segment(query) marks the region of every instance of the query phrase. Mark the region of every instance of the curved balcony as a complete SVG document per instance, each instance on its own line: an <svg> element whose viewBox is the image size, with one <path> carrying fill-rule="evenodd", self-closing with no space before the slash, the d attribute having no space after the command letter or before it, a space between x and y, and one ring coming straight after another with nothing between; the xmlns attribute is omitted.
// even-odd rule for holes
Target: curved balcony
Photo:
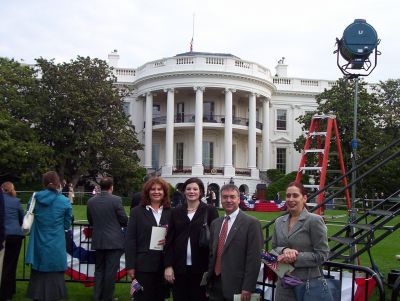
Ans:
<svg viewBox="0 0 400 301"><path fill-rule="evenodd" d="M185 114L179 113L174 116L174 123L195 123L195 114ZM203 122L206 123L221 123L221 124L225 123L225 115L203 114ZM232 123L235 125L248 126L250 120L246 118L237 117L233 117ZM161 125L166 124L166 116L162 116L158 117L153 117L153 125ZM256 128L262 131L263 124L260 122L256 121Z"/></svg>
<svg viewBox="0 0 400 301"><path fill-rule="evenodd" d="M173 57L165 58L149 62L141 66L135 70L135 79L139 80L150 76L154 76L163 73L186 72L195 70L198 72L221 72L251 76L267 82L272 83L272 77L269 69L259 64L241 59L232 55L222 55L210 53L198 53L186 53Z"/></svg>

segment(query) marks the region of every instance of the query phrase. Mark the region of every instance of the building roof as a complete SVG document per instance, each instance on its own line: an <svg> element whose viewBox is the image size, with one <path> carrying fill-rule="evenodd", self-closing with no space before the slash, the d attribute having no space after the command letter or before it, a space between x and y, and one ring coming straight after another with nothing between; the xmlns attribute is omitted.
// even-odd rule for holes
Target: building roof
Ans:
<svg viewBox="0 0 400 301"><path fill-rule="evenodd" d="M225 57L229 57L233 58L240 59L240 58L231 54L225 53L220 53L202 52L184 52L186 53L181 53L176 55L175 57L184 56L188 56L205 55L216 56Z"/></svg>

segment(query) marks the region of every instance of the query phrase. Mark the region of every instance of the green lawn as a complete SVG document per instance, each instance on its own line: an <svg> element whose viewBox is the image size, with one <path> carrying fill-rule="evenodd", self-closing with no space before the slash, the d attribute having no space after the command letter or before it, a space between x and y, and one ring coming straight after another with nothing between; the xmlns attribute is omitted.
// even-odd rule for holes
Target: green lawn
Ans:
<svg viewBox="0 0 400 301"><path fill-rule="evenodd" d="M371 252L376 263L379 267L380 271L384 276L384 279L387 280L387 273L392 269L400 269L400 262L395 260L395 255L400 253L400 241L398 231L388 237L372 248ZM67 286L69 295L69 300L78 301L84 301L91 300L92 292L92 288L87 288L82 285L83 284L67 282ZM327 218L328 232L330 235L341 229L342 225L347 221L347 217L345 216L345 211L334 210L330 210L326 212L326 214L335 218ZM116 291L115 295L122 301L129 301L129 284L123 283L116 284ZM28 281L17 281L17 292L13 300L30 300L25 297ZM263 225L268 221L281 214L274 212L269 213L259 212L248 212L248 214L252 215L259 219ZM76 221L86 220L86 206L82 205L73 205L73 214ZM361 265L370 266L368 256L364 255L360 257ZM23 262L21 254L20 263L18 267L17 276L22 277ZM390 291L387 291L387 300L389 300ZM129 207L125 207L127 214L129 213ZM220 210L220 216L224 212ZM396 222L400 220L398 216Z"/></svg>

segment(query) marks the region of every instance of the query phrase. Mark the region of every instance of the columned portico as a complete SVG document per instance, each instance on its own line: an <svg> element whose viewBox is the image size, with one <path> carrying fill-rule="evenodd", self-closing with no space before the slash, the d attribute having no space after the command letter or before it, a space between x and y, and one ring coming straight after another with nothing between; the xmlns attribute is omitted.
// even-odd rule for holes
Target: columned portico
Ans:
<svg viewBox="0 0 400 301"><path fill-rule="evenodd" d="M263 119L262 140L262 166L261 170L266 172L269 168L270 144L269 128L270 114L270 99L268 98L264 98L263 101Z"/></svg>
<svg viewBox="0 0 400 301"><path fill-rule="evenodd" d="M151 93L146 93L145 115L145 162L144 166L147 170L152 168L152 125L153 103L153 94Z"/></svg>
<svg viewBox="0 0 400 301"><path fill-rule="evenodd" d="M248 133L248 167L251 171L251 176L252 178L259 177L259 172L256 166L256 94L252 92L249 96L249 110Z"/></svg>
<svg viewBox="0 0 400 301"><path fill-rule="evenodd" d="M204 169L202 161L203 127L203 95L205 88L203 87L193 87L196 92L195 107L195 126L194 149L194 160L192 168L192 175L199 176L203 175Z"/></svg>
<svg viewBox="0 0 400 301"><path fill-rule="evenodd" d="M162 176L168 175L172 175L173 159L174 135L174 89L169 88L164 90L164 92L167 92L167 104L166 119L165 154L165 164L162 168Z"/></svg>
<svg viewBox="0 0 400 301"><path fill-rule="evenodd" d="M232 115L233 117L232 110L232 94L236 91L232 89L225 89L225 119L224 142L224 175L231 177L235 176L235 170L232 164Z"/></svg>

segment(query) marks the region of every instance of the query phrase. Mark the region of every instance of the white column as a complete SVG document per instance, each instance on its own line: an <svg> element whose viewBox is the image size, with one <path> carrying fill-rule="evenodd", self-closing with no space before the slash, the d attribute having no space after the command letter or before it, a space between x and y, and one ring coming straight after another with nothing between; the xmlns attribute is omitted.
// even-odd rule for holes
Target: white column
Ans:
<svg viewBox="0 0 400 301"><path fill-rule="evenodd" d="M204 169L202 162L202 155L203 131L203 97L204 87L193 87L196 92L195 115L195 126L194 149L194 160L192 168L192 175L199 176L203 175Z"/></svg>
<svg viewBox="0 0 400 301"><path fill-rule="evenodd" d="M266 172L269 168L270 150L270 136L269 131L270 131L269 127L270 119L270 109L269 111L270 100L266 97L263 101L263 115L262 140L263 149L262 156L262 170Z"/></svg>
<svg viewBox="0 0 400 301"><path fill-rule="evenodd" d="M165 157L165 164L162 169L162 176L172 175L173 159L174 134L174 89L167 89L163 91L167 93L167 103L166 124Z"/></svg>
<svg viewBox="0 0 400 301"><path fill-rule="evenodd" d="M145 162L144 167L148 169L152 168L152 126L153 104L153 94L151 93L147 93L146 96L145 118Z"/></svg>
<svg viewBox="0 0 400 301"><path fill-rule="evenodd" d="M249 96L249 114L248 137L248 168L251 169L251 177L253 178L257 178L259 177L259 173L256 167L256 94L252 92Z"/></svg>
<svg viewBox="0 0 400 301"><path fill-rule="evenodd" d="M232 114L232 94L236 90L229 89L225 89L225 120L224 143L224 155L225 159L224 164L224 176L235 177L235 170L232 163Z"/></svg>

